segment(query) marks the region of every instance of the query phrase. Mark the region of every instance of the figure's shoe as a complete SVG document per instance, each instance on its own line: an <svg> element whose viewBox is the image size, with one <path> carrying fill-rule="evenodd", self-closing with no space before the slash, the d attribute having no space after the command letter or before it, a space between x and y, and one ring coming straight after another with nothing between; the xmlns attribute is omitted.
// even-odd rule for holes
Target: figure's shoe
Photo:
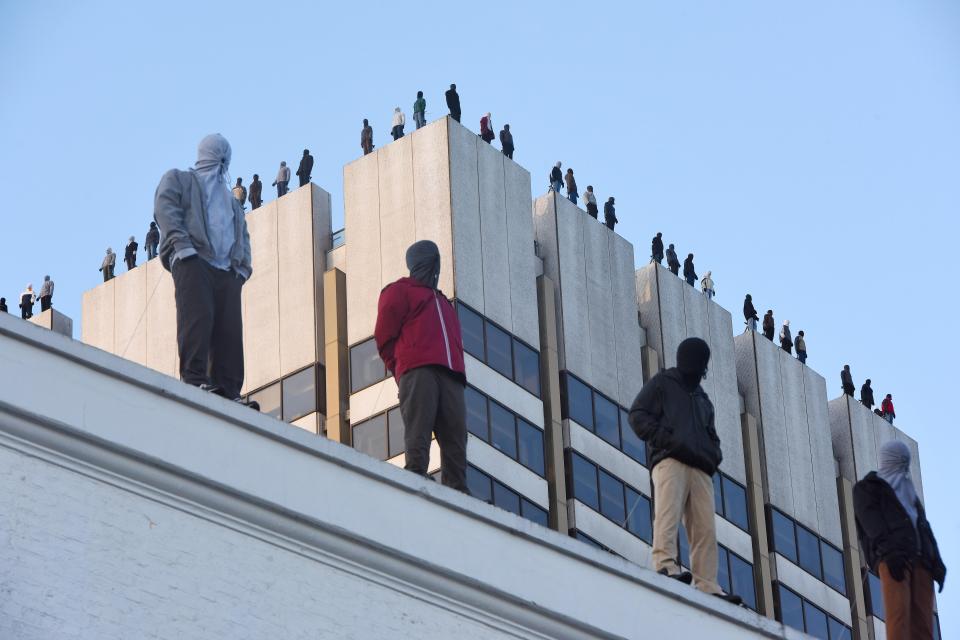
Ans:
<svg viewBox="0 0 960 640"><path fill-rule="evenodd" d="M663 568L658 572L660 575L664 575L672 578L684 584L691 585L693 577L689 571L681 571L680 573L672 575L668 573L667 569Z"/></svg>

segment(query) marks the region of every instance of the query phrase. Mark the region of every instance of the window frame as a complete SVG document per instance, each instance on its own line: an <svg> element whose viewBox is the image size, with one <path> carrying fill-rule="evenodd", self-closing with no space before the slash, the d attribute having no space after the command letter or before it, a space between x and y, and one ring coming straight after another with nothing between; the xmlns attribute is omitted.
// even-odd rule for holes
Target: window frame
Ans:
<svg viewBox="0 0 960 640"><path fill-rule="evenodd" d="M354 363L353 354L355 349L367 343L373 343L374 349L376 349L375 337L371 336L348 346L348 375L351 394L358 393L375 385L381 383L391 377L391 373L381 359L377 350L377 358L383 366L384 372L384 376L377 380L368 383L361 387L354 388Z"/></svg>

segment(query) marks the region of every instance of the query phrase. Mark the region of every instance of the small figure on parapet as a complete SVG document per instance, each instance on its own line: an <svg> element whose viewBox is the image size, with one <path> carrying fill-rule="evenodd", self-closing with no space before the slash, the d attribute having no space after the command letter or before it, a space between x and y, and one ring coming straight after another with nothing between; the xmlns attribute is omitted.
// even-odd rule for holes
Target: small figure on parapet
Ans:
<svg viewBox="0 0 960 640"><path fill-rule="evenodd" d="M508 158L513 159L513 155L515 148L512 133L511 133L509 124L505 124L503 129L500 131L499 136L502 148L502 153Z"/></svg>
<svg viewBox="0 0 960 640"><path fill-rule="evenodd" d="M743 313L747 327L745 331L756 331L759 318L756 310L753 304L751 294L746 294L743 306Z"/></svg>
<svg viewBox="0 0 960 640"><path fill-rule="evenodd" d="M492 117L490 111L480 118L480 136L483 141L490 145L495 138L494 127L492 121Z"/></svg>
<svg viewBox="0 0 960 640"><path fill-rule="evenodd" d="M661 264L664 257L664 247L662 239L662 232L657 232L657 233L652 240L651 247L651 262L656 262L657 264Z"/></svg>
<svg viewBox="0 0 960 640"><path fill-rule="evenodd" d="M869 409L872 409L875 403L873 392L870 379L866 379L865 383L862 386L860 392L860 402Z"/></svg>
<svg viewBox="0 0 960 640"><path fill-rule="evenodd" d="M251 209L254 210L258 208L262 205L262 183L259 178L259 174L254 174L253 179L250 185L249 194L249 200L251 204Z"/></svg>
<svg viewBox="0 0 960 640"><path fill-rule="evenodd" d="M431 437L434 433L440 449L442 483L468 494L466 482L466 453L465 372L461 330L457 312L443 293L437 289L441 267L438 246L430 240L420 240L406 250L406 263L411 276L402 278L384 288L380 295L374 336L380 357L398 382L400 409L405 429L405 468L427 478Z"/></svg>
<svg viewBox="0 0 960 640"><path fill-rule="evenodd" d="M567 197L572 203L576 205L578 200L579 195L574 173L572 168L568 168L564 177L567 193Z"/></svg>
<svg viewBox="0 0 960 640"><path fill-rule="evenodd" d="M361 133L361 145L364 155L367 155L371 153L374 147L373 140L373 129L369 124L367 119L363 119L363 127Z"/></svg>
<svg viewBox="0 0 960 640"><path fill-rule="evenodd" d="M147 253L147 257L148 261L157 257L160 238L160 233L155 221L151 221L148 231L145 238L145 249Z"/></svg>
<svg viewBox="0 0 960 640"><path fill-rule="evenodd" d="M843 369L840 374L843 393L852 398L854 394L855 389L849 365L844 365Z"/></svg>
<svg viewBox="0 0 960 640"><path fill-rule="evenodd" d="M789 320L785 320L782 326L779 336L781 347L787 354L792 354L792 349L794 345L790 328L789 327Z"/></svg>
<svg viewBox="0 0 960 640"><path fill-rule="evenodd" d="M0 297L0 313L9 313L8 308L5 297Z"/></svg>
<svg viewBox="0 0 960 640"><path fill-rule="evenodd" d="M392 126L391 133L394 140L398 140L404 136L405 117L399 106L396 106L392 118Z"/></svg>
<svg viewBox="0 0 960 640"><path fill-rule="evenodd" d="M451 84L449 89L445 93L446 104L448 106L450 117L459 123L461 119L461 110L460 99L456 89L456 84Z"/></svg>
<svg viewBox="0 0 960 640"><path fill-rule="evenodd" d="M803 330L800 330L797 335L794 346L796 350L797 358L802 364L805 364L807 359L807 353L805 341L805 335Z"/></svg>
<svg viewBox="0 0 960 640"><path fill-rule="evenodd" d="M706 296L708 300L712 300L715 294L715 288L714 282L712 278L712 271L707 271L705 277L701 281L701 287L703 292Z"/></svg>
<svg viewBox="0 0 960 640"><path fill-rule="evenodd" d="M39 297L41 306L41 312L49 310L52 306L52 298L54 291L54 283L49 275L45 275L43 284L42 284Z"/></svg>
<svg viewBox="0 0 960 640"><path fill-rule="evenodd" d="M892 400L892 394L887 394L881 404L881 410L884 418L891 426L895 417L895 412Z"/></svg>
<svg viewBox="0 0 960 640"><path fill-rule="evenodd" d="M128 271L136 267L136 257L139 245L136 241L134 236L130 236L127 244L125 250L124 260L127 267Z"/></svg>
<svg viewBox="0 0 960 640"><path fill-rule="evenodd" d="M670 243L666 251L666 257L669 270L675 275L679 275L680 263L673 243Z"/></svg>
<svg viewBox="0 0 960 640"><path fill-rule="evenodd" d="M246 202L247 196L247 190L242 184L242 178L238 177L234 186L232 190L232 194L235 199L239 202L242 208L244 208Z"/></svg>
<svg viewBox="0 0 960 640"><path fill-rule="evenodd" d="M598 213L599 213L597 201L594 191L593 185L588 185L584 196L584 200L587 212L593 219L598 219Z"/></svg>
<svg viewBox="0 0 960 640"><path fill-rule="evenodd" d="M285 161L281 161L279 170L275 180L272 185L277 188L277 198L281 197L287 193L290 176L290 170Z"/></svg>
<svg viewBox="0 0 960 640"><path fill-rule="evenodd" d="M304 186L308 184L312 177L312 170L314 163L314 159L308 149L304 149L302 157L296 174L299 179L299 186Z"/></svg>
<svg viewBox="0 0 960 640"><path fill-rule="evenodd" d="M425 117L426 101L423 96L423 91L418 91L416 99L413 106L413 113L416 129L422 128L426 123Z"/></svg>
<svg viewBox="0 0 960 640"><path fill-rule="evenodd" d="M604 206L605 224L610 231L614 230L615 224L619 222L618 218L616 217L615 204L615 197L610 196Z"/></svg>
<svg viewBox="0 0 960 640"><path fill-rule="evenodd" d="M21 319L30 319L33 315L33 307L36 301L36 296L32 288L32 284L28 284L21 295L20 299Z"/></svg>
<svg viewBox="0 0 960 640"><path fill-rule="evenodd" d="M106 282L110 280L114 277L114 273L116 258L116 254L114 254L111 248L107 248L105 257L102 261L99 271L103 273L103 282Z"/></svg>
<svg viewBox="0 0 960 640"><path fill-rule="evenodd" d="M684 277L688 285L694 287L698 277L695 271L694 261L693 263L694 255L695 254L689 253L683 264L683 271Z"/></svg>
<svg viewBox="0 0 960 640"><path fill-rule="evenodd" d="M768 310L763 318L762 325L762 332L765 337L772 342L773 340L775 328L775 322L772 310Z"/></svg>
<svg viewBox="0 0 960 640"><path fill-rule="evenodd" d="M562 164L559 160L551 170L549 179L550 181L551 188L555 193L559 194L563 186L563 175L561 169Z"/></svg>

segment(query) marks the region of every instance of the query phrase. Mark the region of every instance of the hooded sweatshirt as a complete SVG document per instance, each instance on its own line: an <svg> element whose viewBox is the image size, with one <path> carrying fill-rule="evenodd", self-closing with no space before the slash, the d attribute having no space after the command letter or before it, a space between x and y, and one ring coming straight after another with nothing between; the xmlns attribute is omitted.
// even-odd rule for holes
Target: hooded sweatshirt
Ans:
<svg viewBox="0 0 960 640"><path fill-rule="evenodd" d="M702 287L705 290L714 290L714 283L711 276L713 271L708 271L705 276L701 281Z"/></svg>
<svg viewBox="0 0 960 640"><path fill-rule="evenodd" d="M41 287L40 296L43 297L52 296L54 291L54 282L47 275Z"/></svg>
<svg viewBox="0 0 960 640"><path fill-rule="evenodd" d="M405 116L398 106L393 114L392 123L393 127L405 125Z"/></svg>
<svg viewBox="0 0 960 640"><path fill-rule="evenodd" d="M104 269L108 267L114 266L116 261L116 254L112 252L109 248L103 260L101 265L101 269Z"/></svg>
<svg viewBox="0 0 960 640"><path fill-rule="evenodd" d="M229 178L227 172L232 154L231 148L227 140L220 134L211 134L202 139L198 147L198 157L193 169L202 187L207 216L208 234L211 243L212 255L208 261L212 266L222 270L229 270L231 266L230 254L236 240L236 235L233 204L235 202L228 185Z"/></svg>
<svg viewBox="0 0 960 640"><path fill-rule="evenodd" d="M890 485L915 527L918 513L917 506L919 499L910 474L911 451L906 444L898 440L890 440L882 445L878 454L878 462L879 466L877 474Z"/></svg>

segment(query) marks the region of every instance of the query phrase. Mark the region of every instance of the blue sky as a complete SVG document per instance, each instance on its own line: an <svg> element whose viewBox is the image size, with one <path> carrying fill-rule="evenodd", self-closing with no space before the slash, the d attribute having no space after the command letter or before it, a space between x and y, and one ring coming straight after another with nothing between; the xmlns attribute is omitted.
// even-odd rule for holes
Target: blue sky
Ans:
<svg viewBox="0 0 960 640"><path fill-rule="evenodd" d="M106 246L119 250L132 233L141 241L151 217L153 192L164 169L192 164L199 138L221 131L233 144L232 176L272 178L281 159L295 166L304 146L315 155L314 181L334 194L335 225L342 225L342 165L358 155L361 118L371 118L378 146L386 143L393 107L400 105L408 115L417 90L426 92L429 120L444 115L443 91L451 81L459 86L466 124L476 129L482 112L491 111L497 126L509 121L518 147L514 158L532 172L535 195L544 190L548 169L557 159L574 168L580 185L593 184L599 197L616 196L621 234L635 243L638 265L645 263L651 235L660 230L682 255L694 251L699 271L713 270L719 302L738 315L744 292L807 334L809 364L826 377L831 398L839 394L839 370L849 362L857 384L871 376L877 394L893 393L901 427L920 442L928 511L950 569L960 570L960 529L951 452L960 444L951 400L959 350L950 328L956 308L954 268L960 201L960 4L949 0L775 3L755 2L506 3L251 3L7 2L0 4L0 171L3 187L3 244L0 250L0 292L11 304L28 281L38 286L47 272L57 281L56 306L79 322L81 293L99 282L97 269ZM960 636L957 590L951 583L939 599L945 637Z"/></svg>

